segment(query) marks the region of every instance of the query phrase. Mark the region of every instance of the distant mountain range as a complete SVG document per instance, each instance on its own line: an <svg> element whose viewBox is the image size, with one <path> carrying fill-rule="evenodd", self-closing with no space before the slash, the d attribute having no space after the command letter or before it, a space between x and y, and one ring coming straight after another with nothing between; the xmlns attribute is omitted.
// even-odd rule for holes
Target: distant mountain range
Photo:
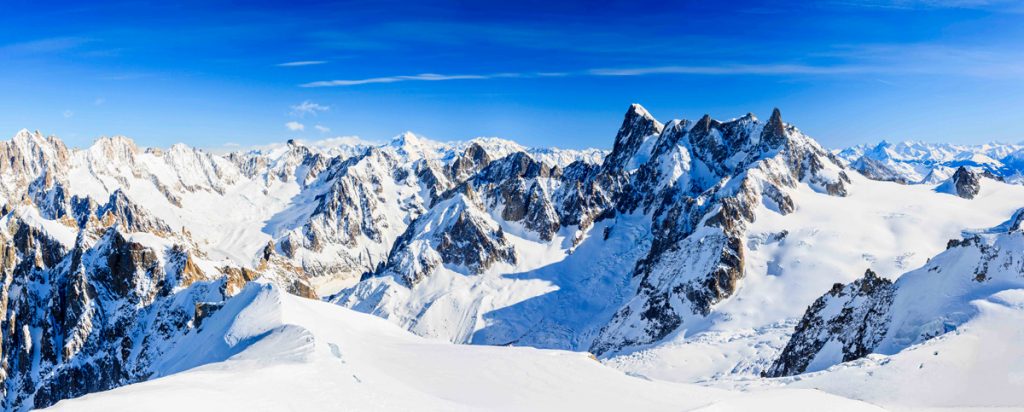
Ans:
<svg viewBox="0 0 1024 412"><path fill-rule="evenodd" d="M989 174L994 177L1010 182L1019 184L1024 181L1024 145L992 143L981 145L961 145L907 141L896 143L882 142L876 145L859 145L839 151L837 155L849 163L851 167L859 171L869 178L904 183L938 183L952 176L953 172L961 166Z"/></svg>

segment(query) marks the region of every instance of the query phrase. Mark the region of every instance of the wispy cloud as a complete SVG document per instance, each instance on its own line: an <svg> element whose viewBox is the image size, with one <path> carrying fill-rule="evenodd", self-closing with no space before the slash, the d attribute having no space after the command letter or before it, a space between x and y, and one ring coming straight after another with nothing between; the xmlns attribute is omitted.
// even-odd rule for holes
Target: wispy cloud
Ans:
<svg viewBox="0 0 1024 412"><path fill-rule="evenodd" d="M528 73L502 72L503 73L481 74L465 74L451 75L431 73L426 73L414 75L405 75L381 77L361 79L339 80L316 81L299 85L301 87L311 88L320 87L333 87L352 86L368 84L391 83L410 81L438 81L461 80L482 80L504 78L527 78L550 77L563 77L573 75L575 73L565 72L532 72Z"/></svg>
<svg viewBox="0 0 1024 412"><path fill-rule="evenodd" d="M331 107L318 104L312 101L306 100L299 104L291 106L291 115L296 116L301 118L307 115L316 115L320 112L328 111Z"/></svg>
<svg viewBox="0 0 1024 412"><path fill-rule="evenodd" d="M540 72L520 73L508 72L492 74L468 74L450 75L429 73L413 75L392 76L356 79L316 81L299 85L306 88L325 87L338 87L411 81L483 80L501 78L528 78L582 76L634 76L664 74L723 75L815 75L857 73L871 71L871 68L854 66L820 66L781 64L770 65L666 66L623 68L603 68L572 72Z"/></svg>
<svg viewBox="0 0 1024 412"><path fill-rule="evenodd" d="M120 74L112 74L99 77L100 80L117 81L134 80L154 77L155 75L151 73L122 73Z"/></svg>
<svg viewBox="0 0 1024 412"><path fill-rule="evenodd" d="M498 78L523 77L523 74L517 73L505 73L481 75L479 74L471 74L449 75L430 73L422 73L424 74L380 77L360 79L317 81L303 84L299 86L308 88L323 87L332 87L362 85L366 84L389 83L408 81L436 81L459 80L476 80Z"/></svg>
<svg viewBox="0 0 1024 412"><path fill-rule="evenodd" d="M301 123L294 121L290 121L285 124L285 127L291 131L302 131L305 129L305 125Z"/></svg>
<svg viewBox="0 0 1024 412"><path fill-rule="evenodd" d="M870 67L841 65L835 66L820 66L789 64L741 64L735 65L661 66L617 69L590 69L587 74L598 76L633 76L663 74L727 75L818 75L860 73L876 70Z"/></svg>
<svg viewBox="0 0 1024 412"><path fill-rule="evenodd" d="M330 128L318 124L314 126L315 129L322 133L328 133L330 132Z"/></svg>
<svg viewBox="0 0 1024 412"><path fill-rule="evenodd" d="M0 47L0 53L25 54L39 54L61 52L77 48L93 40L80 37L54 37L4 45Z"/></svg>
<svg viewBox="0 0 1024 412"><path fill-rule="evenodd" d="M281 67L299 67L304 66L319 65L328 63L327 61L321 60L305 60L303 61L294 61L277 64L276 66Z"/></svg>
<svg viewBox="0 0 1024 412"><path fill-rule="evenodd" d="M70 110L65 110L62 114L64 118L70 118L74 116L74 111Z"/></svg>
<svg viewBox="0 0 1024 412"><path fill-rule="evenodd" d="M95 106L99 106L105 104L106 101L105 98L101 97L97 97L94 101L93 103Z"/></svg>
<svg viewBox="0 0 1024 412"><path fill-rule="evenodd" d="M768 77L870 75L885 76L934 75L982 78L1012 78L1024 76L1024 53L1001 46L953 46L923 43L869 44L836 46L827 51L805 54L805 58L797 61L749 64L728 62L685 65L666 65L594 68L574 71L556 72L508 72L492 74L440 74L432 73L353 79L317 81L303 84L300 87L339 87L415 81L482 80L502 78L581 77L593 76L614 77L665 75L694 76L761 76Z"/></svg>

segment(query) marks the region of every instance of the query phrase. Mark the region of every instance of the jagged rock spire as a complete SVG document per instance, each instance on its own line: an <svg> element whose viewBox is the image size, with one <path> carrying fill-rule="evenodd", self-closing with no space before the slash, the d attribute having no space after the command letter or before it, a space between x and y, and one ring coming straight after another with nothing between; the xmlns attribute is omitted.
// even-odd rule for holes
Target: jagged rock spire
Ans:
<svg viewBox="0 0 1024 412"><path fill-rule="evenodd" d="M663 125L659 122L645 109L641 105L633 103L627 111L622 124L616 136L612 151L606 158L604 164L606 168L621 169L635 155L647 136L661 133Z"/></svg>
<svg viewBox="0 0 1024 412"><path fill-rule="evenodd" d="M769 147L777 147L786 141L785 126L782 120L780 111L778 108L774 108L772 114L762 132L761 143Z"/></svg>

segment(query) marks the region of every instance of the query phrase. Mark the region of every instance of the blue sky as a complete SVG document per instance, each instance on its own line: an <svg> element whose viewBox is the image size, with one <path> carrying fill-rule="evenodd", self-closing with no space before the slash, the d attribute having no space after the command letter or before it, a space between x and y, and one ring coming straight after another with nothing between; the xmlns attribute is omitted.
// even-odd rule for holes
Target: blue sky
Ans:
<svg viewBox="0 0 1024 412"><path fill-rule="evenodd" d="M765 118L777 105L786 119L831 148L889 138L968 143L1024 140L1024 3L986 0L767 2L564 2L525 0L516 2L416 1L267 2L185 1L48 2L5 0L0 8L0 137L27 127L60 136L71 145L84 146L100 135L126 134L145 146L165 146L179 142L205 147L266 144L294 137L311 140L349 134L380 142L408 129L438 140L461 140L479 136L501 136L535 146L608 147L628 104L639 101L660 119L697 118L707 112L722 120L752 112Z"/></svg>

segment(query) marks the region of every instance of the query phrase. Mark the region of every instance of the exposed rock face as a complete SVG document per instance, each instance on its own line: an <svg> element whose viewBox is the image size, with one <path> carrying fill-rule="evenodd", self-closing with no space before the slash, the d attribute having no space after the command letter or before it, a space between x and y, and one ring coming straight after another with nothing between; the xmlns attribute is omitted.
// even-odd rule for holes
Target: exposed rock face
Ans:
<svg viewBox="0 0 1024 412"><path fill-rule="evenodd" d="M495 230L466 212L462 212L448 231L443 234L437 247L444 263L465 266L473 273L480 273L487 269L497 262L516 263L515 251L508 242L500 228Z"/></svg>
<svg viewBox="0 0 1024 412"><path fill-rule="evenodd" d="M795 206L785 190L803 182L820 191L835 196L845 196L849 178L827 151L782 122L780 112L776 109L766 124L761 124L751 114L723 124L706 116L689 127L687 122L671 122L657 138L651 159L639 168L617 205L620 212L653 211L653 240L646 257L637 262L633 277L639 277L639 287L635 297L625 304L602 330L589 350L598 354L659 341L681 326L687 317L709 315L715 303L732 296L744 274L745 235L746 225L755 219L754 209L760 202L781 214L790 213ZM733 175L742 180L737 186L722 184ZM710 174L693 173L702 169L710 169ZM665 175L664 170L671 170L678 175Z"/></svg>
<svg viewBox="0 0 1024 412"><path fill-rule="evenodd" d="M627 166L628 161L640 150L645 138L653 134L659 134L664 126L652 117L644 108L637 104L633 104L627 112L615 139L612 151L604 160L604 167L610 169L621 169Z"/></svg>
<svg viewBox="0 0 1024 412"><path fill-rule="evenodd" d="M123 297L133 304L147 304L152 302L156 295L162 288L165 277L161 263L155 251L142 244L130 241L117 231L108 231L109 239L101 239L101 243L106 244L108 249L106 253L105 262L93 276L103 291L115 299Z"/></svg>
<svg viewBox="0 0 1024 412"><path fill-rule="evenodd" d="M111 195L107 203L97 208L94 213L102 226L107 227L117 224L124 230L130 232L143 232L161 235L166 235L174 231L169 225L154 217L144 209L130 201L122 190L115 190Z"/></svg>
<svg viewBox="0 0 1024 412"><path fill-rule="evenodd" d="M977 313L977 300L1003 290L1024 288L1021 269L1024 265L1024 233L1021 229L1024 211L1018 211L1012 218L999 226L950 241L947 250L931 258L924 267L904 274L895 282L880 278L869 270L864 277L846 285L837 284L808 308L787 345L764 375L775 377L792 375L826 368L836 363L854 360L872 353L893 354L913 345L955 330Z"/></svg>
<svg viewBox="0 0 1024 412"><path fill-rule="evenodd" d="M4 185L0 189L3 193L5 199L18 199L22 197L31 183L41 177L40 181L52 184L56 180L63 178L66 174L69 167L70 151L60 140L54 137L44 137L37 131L33 133L23 129L10 141L0 142L0 158L4 159L0 164L0 174L7 178Z"/></svg>
<svg viewBox="0 0 1024 412"><path fill-rule="evenodd" d="M829 343L836 345L842 362L858 359L870 353L887 333L895 288L891 281L879 277L868 269L863 277L847 285L835 284L829 292L815 301L807 310L780 356L765 373L766 376L777 377L803 373L814 358Z"/></svg>
<svg viewBox="0 0 1024 412"><path fill-rule="evenodd" d="M72 246L63 244L11 215L6 215L7 229L0 238L5 244L2 269L4 286L0 299L4 322L2 346L3 365L2 384L4 409L11 410L45 407L59 400L107 389L148 378L150 365L168 343L188 330L193 314L190 301L201 298L209 299L216 286L200 281L171 287L166 280L194 278L197 268L190 264L166 265L160 260L160 251L131 240L115 228L94 239L84 230ZM52 282L53 288L30 287L40 281ZM188 254L183 248L174 253Z"/></svg>
<svg viewBox="0 0 1024 412"><path fill-rule="evenodd" d="M483 168L492 160L483 147L477 143L473 143L447 167L448 171L448 177L450 181L464 181Z"/></svg>
<svg viewBox="0 0 1024 412"><path fill-rule="evenodd" d="M437 268L444 266L452 270L473 274L482 273L498 262L515 264L517 260L516 252L501 229L486 219L477 209L470 198L463 194L457 194L435 206L434 211L417 220L397 241L386 266L382 267L382 272L400 275L406 285L414 285ZM430 231L424 231L423 227L430 227Z"/></svg>
<svg viewBox="0 0 1024 412"><path fill-rule="evenodd" d="M952 175L951 181L955 189L955 192L959 197L967 199L973 199L980 191L980 176L962 166Z"/></svg>
<svg viewBox="0 0 1024 412"><path fill-rule="evenodd" d="M486 159L473 147L446 174L450 189L440 192L443 180L437 173L420 171L432 193L440 193L406 229L389 253L387 264L363 277L365 282L335 297L335 301L370 312L400 318L388 306L404 307L404 303L389 302L390 296L404 296L407 292L388 292L388 288L409 288L416 295L417 285L443 267L466 276L484 273L496 263L519 264L518 252L507 231L524 240L549 245L564 236L569 253L588 239L605 238L618 227L611 223L602 236L587 235L596 221L617 221L619 217L649 221L651 234L630 272L634 281L623 293L624 301L611 303L615 311L610 319L595 320L596 330L588 331L579 348L601 354L660 341L687 322L711 314L715 304L733 295L744 277L746 228L761 205L776 213L787 214L798 208L788 192L802 183L826 195L845 196L850 180L835 157L785 122L777 109L766 123L749 115L723 123L706 116L695 122L676 120L663 125L637 104L630 107L615 138L614 147L600 166L580 162L553 168L520 151L499 159ZM456 178L486 162L461 183ZM513 325L520 336L538 333ZM447 336L471 336L473 331L460 331ZM515 330L501 333L502 337L518 335ZM416 323L417 318L401 318L404 323ZM401 279L393 284L379 279Z"/></svg>

